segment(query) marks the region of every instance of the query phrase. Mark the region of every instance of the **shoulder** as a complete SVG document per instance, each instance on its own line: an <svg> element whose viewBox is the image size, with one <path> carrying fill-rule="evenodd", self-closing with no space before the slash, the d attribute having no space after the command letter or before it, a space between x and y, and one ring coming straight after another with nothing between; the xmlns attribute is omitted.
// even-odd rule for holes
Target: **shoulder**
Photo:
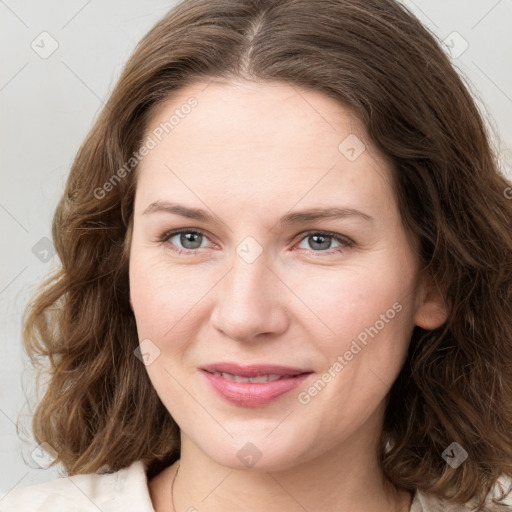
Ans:
<svg viewBox="0 0 512 512"><path fill-rule="evenodd" d="M456 504L441 499L433 495L417 490L414 496L412 505L409 512L467 512L472 511L479 501L475 499L465 504ZM512 512L512 490L501 502L501 507L492 500L496 500L512 488L512 479L503 475L498 480L495 486L488 495L485 502L485 508L483 512Z"/></svg>
<svg viewBox="0 0 512 512"><path fill-rule="evenodd" d="M55 480L23 488L16 488L0 499L0 512L90 512L96 512L100 510L107 512L121 511L128 512L154 512L152 505L147 483L146 469L142 461L137 461L128 467L119 471L110 473L96 473L59 478Z"/></svg>

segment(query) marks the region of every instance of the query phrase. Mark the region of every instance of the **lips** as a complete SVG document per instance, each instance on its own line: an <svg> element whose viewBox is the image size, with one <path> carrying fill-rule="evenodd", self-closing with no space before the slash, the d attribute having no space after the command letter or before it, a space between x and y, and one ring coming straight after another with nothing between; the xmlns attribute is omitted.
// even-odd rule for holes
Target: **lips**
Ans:
<svg viewBox="0 0 512 512"><path fill-rule="evenodd" d="M238 406L249 407L260 407L266 405L292 390L305 381L313 372L299 368L271 365L257 365L241 366L235 363L217 363L201 368L203 375L211 389L219 396L225 400Z"/></svg>

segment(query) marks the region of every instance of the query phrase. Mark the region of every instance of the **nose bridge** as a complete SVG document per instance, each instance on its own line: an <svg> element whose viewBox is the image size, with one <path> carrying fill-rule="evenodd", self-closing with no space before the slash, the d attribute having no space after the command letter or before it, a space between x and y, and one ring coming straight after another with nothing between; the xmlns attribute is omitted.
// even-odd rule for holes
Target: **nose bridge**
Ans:
<svg viewBox="0 0 512 512"><path fill-rule="evenodd" d="M272 275L268 267L268 256L261 245L252 237L246 237L236 248L235 252L232 259L232 269L227 280L225 292L235 307L240 308L250 308L254 315L258 314L258 310L262 307L269 306L270 296L268 283L268 274Z"/></svg>
<svg viewBox="0 0 512 512"><path fill-rule="evenodd" d="M253 303L253 298L264 297L264 285L269 272L268 265L268 259L261 246L258 247L252 242L243 241L237 248L232 260L232 270L229 277L231 292L241 303L249 297Z"/></svg>
<svg viewBox="0 0 512 512"><path fill-rule="evenodd" d="M278 301L279 293L275 284L277 280L269 267L268 254L259 243L252 237L246 237L235 249L232 256L231 269L220 287L215 309L211 319L216 327L231 337L237 339L247 339L255 336L260 333L268 333L281 329L285 318L284 312L280 309Z"/></svg>

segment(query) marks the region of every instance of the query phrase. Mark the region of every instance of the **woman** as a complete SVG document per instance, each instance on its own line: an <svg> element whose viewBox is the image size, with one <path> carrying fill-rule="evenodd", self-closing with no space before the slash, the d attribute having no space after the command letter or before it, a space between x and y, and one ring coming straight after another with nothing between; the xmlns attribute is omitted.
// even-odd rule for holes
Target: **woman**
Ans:
<svg viewBox="0 0 512 512"><path fill-rule="evenodd" d="M177 511L284 510L418 511L508 510L512 497L501 499L511 485L512 378L512 203L475 103L435 39L404 7L392 0L186 0L166 15L141 41L96 123L78 153L54 218L53 237L63 268L42 287L25 318L25 345L32 358L47 356L52 371L50 383L34 415L34 438L52 448L69 477L12 492L0 502L0 510L98 510Z"/></svg>

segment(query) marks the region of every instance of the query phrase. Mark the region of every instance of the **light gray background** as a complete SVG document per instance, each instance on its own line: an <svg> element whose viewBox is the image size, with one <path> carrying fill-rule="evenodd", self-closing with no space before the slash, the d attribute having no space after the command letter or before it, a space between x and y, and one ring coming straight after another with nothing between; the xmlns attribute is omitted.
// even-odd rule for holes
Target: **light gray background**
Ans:
<svg viewBox="0 0 512 512"><path fill-rule="evenodd" d="M46 247L44 238L51 238L51 219L76 151L94 121L134 46L153 24L177 2L170 0L129 1L115 0L43 0L0 0L1 67L0 72L0 126L1 152L0 223L3 261L0 270L0 345L0 497L13 488L53 479L59 475L57 468L40 469L30 455L36 446L29 436L24 444L16 433L15 423L20 412L25 430L30 423L24 396L34 385L29 367L25 366L20 339L22 311L30 295L45 276L58 266L58 257L50 258L52 247ZM448 38L454 64L470 83L472 91L494 134L494 142L501 150L504 171L512 175L512 0L403 0L440 39ZM50 56L44 54L52 49L52 44L59 46Z"/></svg>

